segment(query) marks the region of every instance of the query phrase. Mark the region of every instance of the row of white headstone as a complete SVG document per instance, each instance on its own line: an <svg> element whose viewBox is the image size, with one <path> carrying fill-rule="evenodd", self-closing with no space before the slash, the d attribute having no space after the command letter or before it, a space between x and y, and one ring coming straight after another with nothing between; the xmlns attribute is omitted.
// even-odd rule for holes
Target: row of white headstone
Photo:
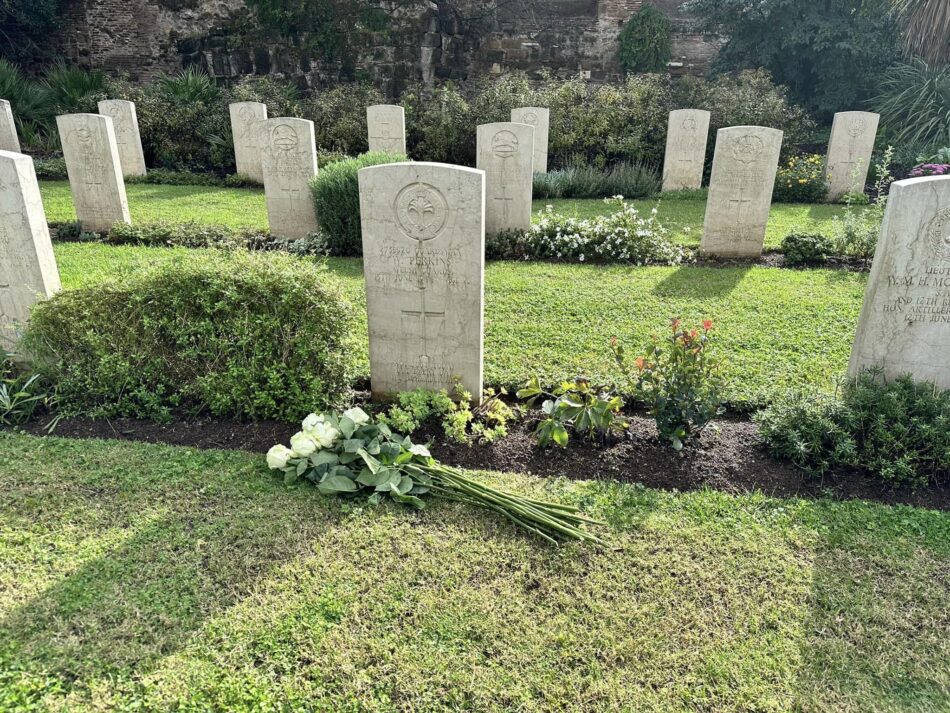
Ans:
<svg viewBox="0 0 950 713"><path fill-rule="evenodd" d="M364 168L359 175L361 214L368 315L372 389L377 396L416 388L451 389L458 378L473 395L482 393L484 305L484 252L486 221L486 171L433 163L399 163ZM924 177L893 183L868 283L849 366L852 375L869 366L880 366L889 378L905 373L943 389L950 388L950 261L950 177ZM58 291L60 284L32 159L19 153L0 150L0 349L15 350L18 326L25 322L34 303Z"/></svg>
<svg viewBox="0 0 950 713"><path fill-rule="evenodd" d="M762 253L783 136L783 131L759 126L739 126L720 129L717 133L700 251L706 255L726 257L755 257ZM876 137L879 115L867 112L839 112L834 118L822 179L827 185L827 201L834 202L850 191L863 192ZM670 112L669 118L663 177L663 191L701 188L710 116L708 111L688 109Z"/></svg>
<svg viewBox="0 0 950 713"><path fill-rule="evenodd" d="M458 379L471 394L482 394L484 302L484 257L487 173L481 170L434 163L404 163L364 168L359 175L363 249L367 296L372 392L378 397L415 388L450 389ZM853 375L868 367L881 367L888 378L909 372L916 379L932 382L942 389L950 388L950 363L945 356L950 350L950 177L926 177L893 183L850 360L849 373Z"/></svg>

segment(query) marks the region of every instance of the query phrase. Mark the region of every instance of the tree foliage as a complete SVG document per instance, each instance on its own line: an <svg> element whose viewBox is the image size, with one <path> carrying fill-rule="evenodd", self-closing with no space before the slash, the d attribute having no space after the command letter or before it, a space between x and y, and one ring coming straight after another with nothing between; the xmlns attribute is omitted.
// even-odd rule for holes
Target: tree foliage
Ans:
<svg viewBox="0 0 950 713"><path fill-rule="evenodd" d="M44 54L41 41L55 28L64 0L0 0L0 56L15 61L21 61L28 58Z"/></svg>
<svg viewBox="0 0 950 713"><path fill-rule="evenodd" d="M672 48L672 24L665 15L651 4L644 4L639 12L631 16L622 29L619 36L619 60L626 73L651 72L663 71L671 58Z"/></svg>
<svg viewBox="0 0 950 713"><path fill-rule="evenodd" d="M917 55L929 64L937 65L950 63L950 2L946 0L895 0L895 6L904 28L904 40L905 48L910 54Z"/></svg>
<svg viewBox="0 0 950 713"><path fill-rule="evenodd" d="M839 110L857 108L874 91L877 74L896 61L900 53L900 33L889 0L703 0L690 0L683 9L699 18L703 29L719 32L727 38L717 61L718 69L763 67L769 70L776 81L789 87L793 99L824 118Z"/></svg>

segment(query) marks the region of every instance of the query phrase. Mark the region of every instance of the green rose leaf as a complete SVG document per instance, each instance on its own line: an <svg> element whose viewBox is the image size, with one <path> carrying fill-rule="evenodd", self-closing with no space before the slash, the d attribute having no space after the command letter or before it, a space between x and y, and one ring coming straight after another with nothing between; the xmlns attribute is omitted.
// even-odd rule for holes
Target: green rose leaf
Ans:
<svg viewBox="0 0 950 713"><path fill-rule="evenodd" d="M394 492L404 495L408 494L412 489L414 483L411 477L407 476L402 476L397 484L393 485L392 490Z"/></svg>
<svg viewBox="0 0 950 713"><path fill-rule="evenodd" d="M353 480L348 477L340 475L331 475L324 479L318 486L318 490L324 494L335 494L351 492L358 490L358 486Z"/></svg>
<svg viewBox="0 0 950 713"><path fill-rule="evenodd" d="M417 444L418 445L413 445L409 448L409 452L414 455L425 457L431 457L431 453L426 446Z"/></svg>
<svg viewBox="0 0 950 713"><path fill-rule="evenodd" d="M425 503L419 498L414 496L401 494L393 490L390 494L393 500L404 504L411 505L418 509L425 509Z"/></svg>
<svg viewBox="0 0 950 713"><path fill-rule="evenodd" d="M364 444L363 439L348 439L344 441L344 453L357 453L363 448Z"/></svg>
<svg viewBox="0 0 950 713"><path fill-rule="evenodd" d="M380 485L389 483L393 471L386 468L382 468L374 473L368 468L364 468L357 480L360 484L376 488Z"/></svg>
<svg viewBox="0 0 950 713"><path fill-rule="evenodd" d="M327 450L321 450L314 453L310 456L310 462L314 467L318 467L322 465L334 465L338 463L339 459L335 452Z"/></svg>
<svg viewBox="0 0 950 713"><path fill-rule="evenodd" d="M345 439L350 439L357 429L357 424L348 417L345 416L340 419L339 428Z"/></svg>
<svg viewBox="0 0 950 713"><path fill-rule="evenodd" d="M357 453L363 460L368 468L374 473L379 471L382 466L378 460L363 449L361 448Z"/></svg>

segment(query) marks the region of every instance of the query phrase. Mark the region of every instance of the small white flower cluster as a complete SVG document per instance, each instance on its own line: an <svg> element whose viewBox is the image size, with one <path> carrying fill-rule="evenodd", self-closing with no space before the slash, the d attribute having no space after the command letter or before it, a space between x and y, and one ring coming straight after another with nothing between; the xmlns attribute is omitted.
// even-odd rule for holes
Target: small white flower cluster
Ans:
<svg viewBox="0 0 950 713"><path fill-rule="evenodd" d="M315 452L322 449L332 448L342 434L339 430L326 421L324 416L316 414L309 414L302 423L302 430L293 435L290 440L290 448L280 444L274 446L267 452L267 464L270 469L284 469L292 459L307 458ZM371 418L362 409L355 407L344 412L343 416L350 419L359 426L368 423Z"/></svg>
<svg viewBox="0 0 950 713"><path fill-rule="evenodd" d="M634 206L625 202L621 195L605 201L616 204L619 209L611 214L582 220L556 213L551 205L541 212L539 220L524 235L526 257L584 262L588 260L613 261L627 261L634 264L679 264L684 258L684 250L669 241L666 231L656 218L658 210L655 206L648 217L644 218Z"/></svg>

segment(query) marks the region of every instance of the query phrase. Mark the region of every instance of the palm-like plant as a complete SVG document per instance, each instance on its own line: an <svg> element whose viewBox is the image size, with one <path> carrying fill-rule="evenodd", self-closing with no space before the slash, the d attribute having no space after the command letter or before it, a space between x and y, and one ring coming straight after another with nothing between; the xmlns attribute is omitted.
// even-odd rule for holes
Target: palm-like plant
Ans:
<svg viewBox="0 0 950 713"><path fill-rule="evenodd" d="M923 59L930 64L935 65L950 62L950 0L895 0L895 8L904 25L904 42L906 51Z"/></svg>
<svg viewBox="0 0 950 713"><path fill-rule="evenodd" d="M190 67L174 75L167 75L159 78L158 83L162 90L166 95L184 102L193 103L203 102L208 103L216 99L219 94L219 90L213 78L204 71L194 66Z"/></svg>
<svg viewBox="0 0 950 713"><path fill-rule="evenodd" d="M880 83L880 92L871 103L881 116L881 125L891 133L894 143L928 147L950 145L950 65L932 67L920 59L913 59L908 62L895 65L885 72Z"/></svg>

